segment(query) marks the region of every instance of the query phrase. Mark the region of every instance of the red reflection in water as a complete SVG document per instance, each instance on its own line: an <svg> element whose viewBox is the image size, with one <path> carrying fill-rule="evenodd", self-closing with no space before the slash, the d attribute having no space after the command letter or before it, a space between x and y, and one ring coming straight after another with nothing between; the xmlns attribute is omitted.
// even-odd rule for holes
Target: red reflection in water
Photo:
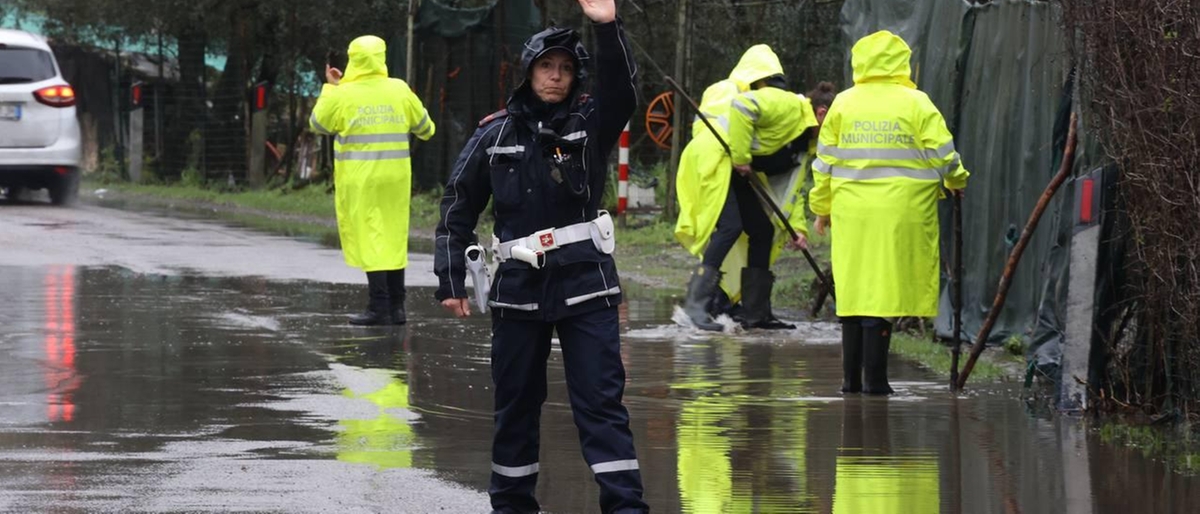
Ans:
<svg viewBox="0 0 1200 514"><path fill-rule="evenodd" d="M47 399L47 417L50 422L63 421L69 422L74 419L75 409L73 394L79 386L79 379L75 366L76 349L75 344L75 326L74 299L75 280L73 267L53 268L44 279L46 337L45 346L46 356L45 379L48 390Z"/></svg>

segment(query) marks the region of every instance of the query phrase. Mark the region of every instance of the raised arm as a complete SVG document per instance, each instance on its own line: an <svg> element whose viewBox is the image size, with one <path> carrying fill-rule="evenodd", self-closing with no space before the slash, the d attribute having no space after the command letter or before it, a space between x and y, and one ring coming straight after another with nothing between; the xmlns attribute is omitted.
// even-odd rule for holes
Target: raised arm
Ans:
<svg viewBox="0 0 1200 514"><path fill-rule="evenodd" d="M599 149L602 155L607 155L618 140L623 129L632 116L636 105L636 64L633 59L633 51L626 38L621 21L616 16L616 9L614 0L579 0L580 5L588 17L595 23L596 59L596 86L593 93L597 103L596 120L599 142Z"/></svg>

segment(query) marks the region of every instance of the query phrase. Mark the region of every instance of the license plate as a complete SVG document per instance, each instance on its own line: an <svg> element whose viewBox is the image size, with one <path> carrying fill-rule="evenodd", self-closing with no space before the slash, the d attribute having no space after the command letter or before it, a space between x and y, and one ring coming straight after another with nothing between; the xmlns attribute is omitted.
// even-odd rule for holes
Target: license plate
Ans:
<svg viewBox="0 0 1200 514"><path fill-rule="evenodd" d="M0 103L0 120L15 121L20 121L22 113L22 108L21 104L15 103Z"/></svg>

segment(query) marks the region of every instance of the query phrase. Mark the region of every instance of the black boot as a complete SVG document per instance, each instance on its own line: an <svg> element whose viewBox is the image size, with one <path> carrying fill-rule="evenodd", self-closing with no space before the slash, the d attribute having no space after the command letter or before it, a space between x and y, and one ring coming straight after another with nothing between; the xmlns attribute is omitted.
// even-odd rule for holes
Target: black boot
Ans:
<svg viewBox="0 0 1200 514"><path fill-rule="evenodd" d="M742 317L742 324L744 328L774 329L795 329L794 325L782 322L773 315L771 305L771 295L773 287L774 276L770 270L762 268L743 268L741 277L743 310Z"/></svg>
<svg viewBox="0 0 1200 514"><path fill-rule="evenodd" d="M390 323L387 271L375 271L367 272L369 301L367 309L364 313L352 316L348 322L353 325L369 326L386 324Z"/></svg>
<svg viewBox="0 0 1200 514"><path fill-rule="evenodd" d="M405 269L393 270L387 272L387 283L390 306L390 314L392 324L399 325L404 325L406 321L405 298L406 300L405 278Z"/></svg>
<svg viewBox="0 0 1200 514"><path fill-rule="evenodd" d="M882 318L867 318L862 321L863 329L863 347L864 393L875 395L888 395L894 392L888 381L887 371L892 325Z"/></svg>
<svg viewBox="0 0 1200 514"><path fill-rule="evenodd" d="M701 330L714 331L722 331L724 326L713 322L706 308L715 291L719 284L721 275L716 267L701 265L694 270L690 278L683 308L693 324Z"/></svg>
<svg viewBox="0 0 1200 514"><path fill-rule="evenodd" d="M863 343L863 330L858 318L843 318L842 323L842 348L843 384L841 389L843 393L862 393Z"/></svg>

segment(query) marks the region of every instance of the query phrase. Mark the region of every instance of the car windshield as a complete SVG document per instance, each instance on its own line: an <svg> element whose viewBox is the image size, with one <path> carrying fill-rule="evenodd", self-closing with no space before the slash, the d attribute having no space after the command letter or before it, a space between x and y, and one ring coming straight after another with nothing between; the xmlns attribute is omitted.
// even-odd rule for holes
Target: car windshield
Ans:
<svg viewBox="0 0 1200 514"><path fill-rule="evenodd" d="M0 47L0 84L26 83L43 81L52 78L56 75L52 55L48 52L32 48L10 47Z"/></svg>

